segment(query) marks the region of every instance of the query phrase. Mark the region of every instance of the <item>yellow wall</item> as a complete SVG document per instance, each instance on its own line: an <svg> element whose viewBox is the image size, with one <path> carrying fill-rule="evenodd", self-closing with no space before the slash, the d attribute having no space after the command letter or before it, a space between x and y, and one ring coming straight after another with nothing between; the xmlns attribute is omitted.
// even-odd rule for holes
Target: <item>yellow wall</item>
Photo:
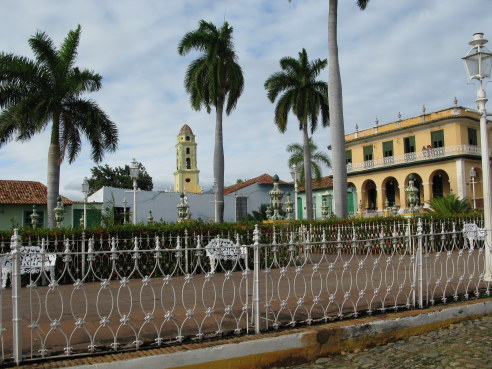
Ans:
<svg viewBox="0 0 492 369"><path fill-rule="evenodd" d="M407 207L404 188L408 185L409 175L413 173L420 184L421 205L434 197L433 184L437 187L442 177L442 189L444 195L452 193L460 197L473 198L469 172L472 167L476 168L478 176L478 182L475 186L475 197L480 199L482 195L481 182L481 159L479 154L466 152L462 148L454 155L451 149L460 145L469 145L468 128L476 128L478 146L480 146L479 114L465 111L461 106L452 108L405 120L375 127L346 135L346 149L351 150L353 171L348 173L348 182L356 186L358 200L362 200L362 210L375 208L380 211L384 209L386 196L386 184L392 181L395 185L395 203L403 208ZM441 157L437 155L431 158L422 156L400 162L396 165L391 163L373 167L369 165L365 168L364 157L364 147L371 145L373 149L373 160L383 159L383 142L393 141L393 156L404 155L404 138L411 136L415 136L415 152L424 155L423 146L433 145L431 138L431 133L442 129L444 133L444 147L451 150ZM489 129L489 141L492 142L492 136ZM374 188L376 195L376 200L374 204Z"/></svg>
<svg viewBox="0 0 492 369"><path fill-rule="evenodd" d="M189 193L202 193L201 189L199 185L199 171L197 168L197 145L195 141L195 136L192 134L186 133L177 136L178 142L176 145L176 166L177 170L174 174L175 180L175 185L174 192L184 192L184 188ZM187 163L188 159L190 164L188 169Z"/></svg>

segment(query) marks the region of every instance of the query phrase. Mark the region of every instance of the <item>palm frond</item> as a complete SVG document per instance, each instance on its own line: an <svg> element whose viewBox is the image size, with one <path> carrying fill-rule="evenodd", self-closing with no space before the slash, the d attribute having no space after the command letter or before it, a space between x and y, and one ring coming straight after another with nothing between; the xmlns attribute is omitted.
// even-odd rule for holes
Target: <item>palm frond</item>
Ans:
<svg viewBox="0 0 492 369"><path fill-rule="evenodd" d="M34 36L30 38L28 42L35 56L37 62L42 65L46 66L46 68L50 73L53 79L55 77L57 69L59 65L59 59L56 50L56 48L51 38L44 32L38 31Z"/></svg>
<svg viewBox="0 0 492 369"><path fill-rule="evenodd" d="M448 195L441 197L434 198L428 201L429 208L424 210L428 212L434 213L442 215L458 214L462 214L471 212L472 210L471 204L465 199L461 199L457 197L453 194L448 194Z"/></svg>
<svg viewBox="0 0 492 369"><path fill-rule="evenodd" d="M60 67L62 70L63 75L67 75L73 68L77 55L77 50L80 40L81 28L79 24L75 30L70 30L67 35L62 44L58 53Z"/></svg>
<svg viewBox="0 0 492 369"><path fill-rule="evenodd" d="M370 0L357 0L357 5L361 10L365 10L365 8L366 8L369 1Z"/></svg>

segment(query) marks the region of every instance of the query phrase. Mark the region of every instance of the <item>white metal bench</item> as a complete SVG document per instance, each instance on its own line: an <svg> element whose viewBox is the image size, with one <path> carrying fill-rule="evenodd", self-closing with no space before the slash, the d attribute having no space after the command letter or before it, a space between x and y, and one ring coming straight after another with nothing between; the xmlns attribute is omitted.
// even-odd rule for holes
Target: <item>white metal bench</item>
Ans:
<svg viewBox="0 0 492 369"><path fill-rule="evenodd" d="M45 253L43 258L41 254L41 248L38 246L23 246L20 248L21 260L21 274L27 274L25 273L34 274L39 273L43 270L50 273L51 280L54 280L55 276L55 271L56 255L51 253ZM12 274L12 255L5 255L0 258L1 280L2 287L5 288L9 274Z"/></svg>
<svg viewBox="0 0 492 369"><path fill-rule="evenodd" d="M212 271L215 271L217 264L220 260L230 260L247 259L247 248L244 246L240 246L236 245L232 240L226 239L214 238L207 244L205 248L206 254L209 259Z"/></svg>

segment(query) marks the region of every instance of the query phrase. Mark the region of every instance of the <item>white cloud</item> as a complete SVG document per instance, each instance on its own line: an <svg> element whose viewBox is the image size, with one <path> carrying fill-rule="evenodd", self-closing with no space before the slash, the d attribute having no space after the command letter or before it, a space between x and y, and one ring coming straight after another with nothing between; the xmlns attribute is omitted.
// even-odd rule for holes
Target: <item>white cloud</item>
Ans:
<svg viewBox="0 0 492 369"><path fill-rule="evenodd" d="M226 19L234 28L235 45L245 76L245 89L236 109L230 116L224 116L225 177L228 184L267 172L288 179L286 144L302 141L294 116L285 134L280 134L273 123L274 105L267 100L263 85L266 78L279 69L278 60L284 56L295 56L304 47L311 58L327 58L327 26L328 0L263 1L197 0L160 1L156 0L72 0L61 2L53 0L3 0L0 4L0 50L32 57L26 40L38 30L46 31L59 45L69 29L81 24L83 30L77 65L95 70L104 77L103 90L91 95L118 125L120 136L119 151L106 155L103 165L122 166L134 157L143 162L159 190L169 185L173 178L176 134L184 123L189 123L197 137L201 183L205 188L211 184L215 115L191 110L183 85L183 78L188 64L196 54L181 58L176 51L178 42L185 33L196 28L199 20L204 19L219 25ZM339 42L344 98L344 114L347 133L358 123L361 128L371 126L377 116L381 124L394 120L400 111L403 118L420 114L422 105L426 105L428 111L450 107L455 95L463 106L474 106L475 87L467 86L460 58L468 51L468 42L474 32L482 31L490 38L492 34L488 16L492 10L490 0L418 0L410 2L372 0L365 11L360 11L353 1L339 1ZM32 179L46 183L46 161L49 136L46 132L27 143L9 143L0 149L0 170L3 179ZM74 165L62 165L61 192L70 197L81 198L80 185L92 166L89 149L86 143ZM329 129L319 128L313 137L321 149L329 144ZM327 79L327 70L320 78Z"/></svg>

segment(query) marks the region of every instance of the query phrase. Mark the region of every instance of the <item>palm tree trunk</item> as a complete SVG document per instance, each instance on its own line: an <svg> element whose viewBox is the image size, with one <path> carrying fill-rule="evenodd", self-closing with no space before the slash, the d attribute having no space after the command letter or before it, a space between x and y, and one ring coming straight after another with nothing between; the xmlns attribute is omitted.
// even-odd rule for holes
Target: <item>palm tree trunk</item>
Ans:
<svg viewBox="0 0 492 369"><path fill-rule="evenodd" d="M342 90L341 80L338 56L337 33L337 0L329 0L328 29L328 38L329 60L328 93L330 112L330 120L333 163L332 162L333 174L333 187L335 206L335 213L337 217L344 218L348 216L347 199L347 177L345 153L345 139L343 113Z"/></svg>
<svg viewBox="0 0 492 369"><path fill-rule="evenodd" d="M306 199L307 215L308 220L313 220L313 207L311 171L311 155L310 150L308 133L307 122L303 126L303 138L304 154L304 158L305 190Z"/></svg>
<svg viewBox="0 0 492 369"><path fill-rule="evenodd" d="M223 222L224 216L224 157L223 142L222 121L223 115L224 99L218 99L216 110L215 142L214 153L214 162L213 167L214 177L217 181L218 187L218 191L217 198L218 204L214 205L218 207L218 222Z"/></svg>
<svg viewBox="0 0 492 369"><path fill-rule="evenodd" d="M47 210L48 228L55 228L56 225L54 215L54 210L59 193L60 171L60 157L59 134L59 118L53 118L53 125L51 133L51 140L48 153L47 189Z"/></svg>

